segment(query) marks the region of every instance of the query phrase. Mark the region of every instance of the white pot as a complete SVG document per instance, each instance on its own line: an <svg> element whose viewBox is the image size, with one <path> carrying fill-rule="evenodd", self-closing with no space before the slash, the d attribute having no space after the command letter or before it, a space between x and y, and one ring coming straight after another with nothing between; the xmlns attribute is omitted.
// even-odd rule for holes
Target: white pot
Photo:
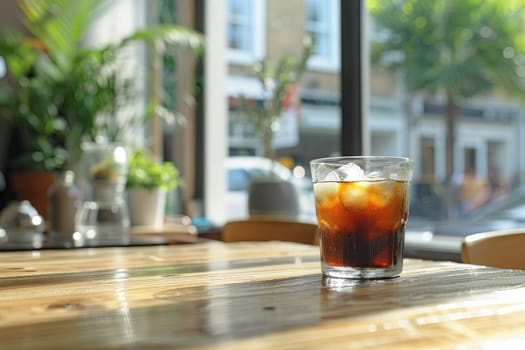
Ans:
<svg viewBox="0 0 525 350"><path fill-rule="evenodd" d="M159 227L163 226L165 211L167 192L158 188L149 190L142 188L131 188L127 190L128 199L128 203L131 225L136 226L144 226Z"/></svg>
<svg viewBox="0 0 525 350"><path fill-rule="evenodd" d="M249 216L268 216L288 218L297 218L299 214L299 201L297 192L294 186L291 182L279 179L254 179L249 186L248 201Z"/></svg>

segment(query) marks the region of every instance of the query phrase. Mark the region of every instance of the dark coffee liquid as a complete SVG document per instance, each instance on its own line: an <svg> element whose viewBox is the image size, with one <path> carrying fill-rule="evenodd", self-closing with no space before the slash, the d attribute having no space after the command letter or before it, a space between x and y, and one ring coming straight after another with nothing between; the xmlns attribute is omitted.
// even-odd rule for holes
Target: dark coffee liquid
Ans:
<svg viewBox="0 0 525 350"><path fill-rule="evenodd" d="M322 256L326 263L331 266L372 267L387 267L396 265L398 260L402 258L403 252L403 229L399 229L391 232L382 232L378 234L378 238L371 239L365 234L361 234L357 232L344 232L334 233L327 231L321 230L322 244L321 242Z"/></svg>
<svg viewBox="0 0 525 350"><path fill-rule="evenodd" d="M403 258L404 233L407 216L407 207L408 187L407 183L389 180L380 181L329 183L314 184L314 189L316 196L316 207L321 237L321 256L325 263L331 266L367 268L383 268L396 265L399 260Z"/></svg>

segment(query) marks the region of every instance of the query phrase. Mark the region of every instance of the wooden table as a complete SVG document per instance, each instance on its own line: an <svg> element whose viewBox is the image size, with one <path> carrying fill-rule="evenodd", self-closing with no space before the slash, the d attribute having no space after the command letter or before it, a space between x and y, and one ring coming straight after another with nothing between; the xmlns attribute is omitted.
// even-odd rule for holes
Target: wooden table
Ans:
<svg viewBox="0 0 525 350"><path fill-rule="evenodd" d="M525 349L525 271L502 270L447 262L434 262L407 259L401 277L389 280L358 282L321 278L318 248L290 243L232 243L211 242L188 245L34 251L0 253L0 348L5 349L164 349L181 348L204 349L290 349L304 348L391 349L447 348L454 346L506 349L512 347Z"/></svg>

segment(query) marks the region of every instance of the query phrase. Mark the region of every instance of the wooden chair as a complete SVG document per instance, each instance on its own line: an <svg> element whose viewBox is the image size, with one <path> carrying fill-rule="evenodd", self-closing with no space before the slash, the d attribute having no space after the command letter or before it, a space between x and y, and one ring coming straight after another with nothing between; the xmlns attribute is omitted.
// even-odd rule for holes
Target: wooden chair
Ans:
<svg viewBox="0 0 525 350"><path fill-rule="evenodd" d="M467 236L462 243L461 252L461 258L464 263L489 266L501 268L521 269L525 269L525 229L515 229L513 230L505 230L480 233Z"/></svg>
<svg viewBox="0 0 525 350"><path fill-rule="evenodd" d="M224 226L222 232L222 241L227 242L252 241L272 241L270 240L293 242L314 245L318 245L319 241L317 229L317 225L312 223L272 219L246 219L227 222Z"/></svg>

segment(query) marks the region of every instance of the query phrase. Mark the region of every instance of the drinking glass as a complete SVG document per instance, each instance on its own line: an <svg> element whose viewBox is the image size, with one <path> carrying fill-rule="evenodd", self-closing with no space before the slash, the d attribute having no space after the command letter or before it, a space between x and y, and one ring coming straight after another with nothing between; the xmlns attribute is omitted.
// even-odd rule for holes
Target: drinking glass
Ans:
<svg viewBox="0 0 525 350"><path fill-rule="evenodd" d="M125 188L128 165L127 153L123 146L109 143L85 143L83 147L82 167L81 172L84 178L84 200L76 216L76 228L81 240L87 244L127 244L130 240L129 230L130 226L129 212L124 192Z"/></svg>
<svg viewBox="0 0 525 350"><path fill-rule="evenodd" d="M319 227L322 271L327 277L367 279L396 277L402 272L405 228L408 216L409 198L409 183L412 177L412 160L402 157L380 156L358 156L354 157L338 157L315 159L310 162L315 200L317 219Z"/></svg>

